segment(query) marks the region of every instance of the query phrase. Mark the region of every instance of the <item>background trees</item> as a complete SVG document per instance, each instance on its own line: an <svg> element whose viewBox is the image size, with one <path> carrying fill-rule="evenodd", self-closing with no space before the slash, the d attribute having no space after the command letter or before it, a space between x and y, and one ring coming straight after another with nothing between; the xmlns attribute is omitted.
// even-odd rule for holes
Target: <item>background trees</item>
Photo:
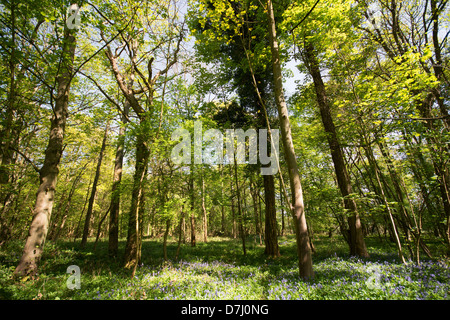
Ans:
<svg viewBox="0 0 450 320"><path fill-rule="evenodd" d="M66 1L31 2L2 0L0 25L0 98L2 104L0 130L0 242L3 246L12 239L27 240L17 274L35 273L46 241L80 240L83 247L90 238L108 238L110 254L133 270L142 258L141 245L145 237L162 237L165 249L172 236L178 243L177 257L182 255L184 243L193 246L217 236L240 237L244 256L249 242L264 246L268 257L279 257L278 235L297 232L301 277L311 277L315 234L324 234L346 240L352 255L368 256L364 238L373 236L393 242L403 260L437 255L450 248L448 56L448 1L267 1L128 1L124 2L96 1L82 4L80 28L71 30L66 22L72 14ZM274 175L261 175L259 168L265 164L195 163L193 151L190 163L174 163L170 153L177 143L171 133L182 127L193 136L196 122L202 121L202 134L210 129L281 129L280 170ZM302 77L294 86L286 63L295 64ZM440 252L432 252L429 243L439 243ZM209 141L204 141L202 152L209 153ZM282 86L288 86L293 95L287 96ZM126 239L125 249L120 249L120 239ZM164 259L174 258L165 250Z"/></svg>

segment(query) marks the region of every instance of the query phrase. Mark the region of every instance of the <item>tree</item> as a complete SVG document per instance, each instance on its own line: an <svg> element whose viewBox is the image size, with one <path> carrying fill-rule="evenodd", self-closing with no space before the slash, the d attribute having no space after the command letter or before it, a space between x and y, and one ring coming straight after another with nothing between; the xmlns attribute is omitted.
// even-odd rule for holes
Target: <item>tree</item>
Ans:
<svg viewBox="0 0 450 320"><path fill-rule="evenodd" d="M312 77L314 84L322 121L326 132L339 188L344 199L344 206L349 212L348 222L349 226L349 236L350 254L364 257L368 257L368 253L366 247L364 239L360 220L356 203L351 197L353 192L349 175L346 166L343 154L338 138L333 120L331 114L325 87L320 70L313 45L305 39L304 50L305 62Z"/></svg>
<svg viewBox="0 0 450 320"><path fill-rule="evenodd" d="M247 129L252 126L258 129L267 129L267 123L264 110L266 104L272 118L268 121L273 122L275 110L272 95L272 71L270 61L270 57L267 53L268 42L266 29L255 25L264 15L262 10L256 10L257 6L252 3L230 2L216 2L202 1L206 14L221 23L203 25L202 18L202 10L190 20L191 27L199 41L195 46L200 61L219 64L218 70L213 72L218 85L227 84L227 90L237 94L239 100L215 114L214 118L225 128L234 127L243 127ZM265 254L276 257L280 255L278 247L274 179L269 175L262 175L264 189L265 205ZM242 51L246 52L255 57L250 68L248 56L242 55ZM264 165L259 162L248 166L255 166L254 170L271 165ZM228 7L226 15L223 13L224 7ZM257 95L262 97L265 102L261 102ZM254 82L251 77L255 77L256 87ZM269 137L267 144L271 144ZM240 203L238 202L238 213ZM235 16L230 14L235 12ZM224 24L228 28L223 28ZM200 78L199 82L203 83Z"/></svg>
<svg viewBox="0 0 450 320"><path fill-rule="evenodd" d="M127 34L121 36L122 44L113 52L112 47L108 43L106 53L113 75L122 94L139 119L139 124L135 131L136 136L135 167L132 197L128 226L128 233L124 259L126 267L134 267L139 263L141 237L139 224L142 217L141 209L143 205L144 195L144 185L146 178L150 153L151 119L153 115L155 87L160 76L165 75L177 61L177 57L183 37L182 24L176 28L174 17L168 19L169 3L167 7L161 6L160 8L164 13L165 18L159 26L157 16L150 17L153 19L148 20L142 15L136 15L137 7L124 7L122 11L131 13L137 19L118 32L126 31ZM171 42L175 42L175 48L171 53L171 58L162 70L153 75L152 65L154 57L149 58L146 64L147 76L141 70L142 59L138 59L138 55L154 54L154 51L165 44L170 49ZM170 33L149 43L145 43L143 34L139 31L139 27L146 24L149 30L153 23L154 27L165 28L164 23L175 27L172 31L165 29ZM125 75L119 66L119 58L122 48L127 48L129 59L129 74ZM140 89L133 89L133 81L130 81L131 86L127 86L126 79L133 79L138 75ZM103 40L107 44L106 40L103 35ZM144 45L151 46L145 49ZM176 16L176 10L172 15Z"/></svg>
<svg viewBox="0 0 450 320"><path fill-rule="evenodd" d="M285 157L288 168L292 200L291 206L296 234L297 250L299 262L299 276L306 279L314 277L312 262L312 256L304 208L302 188L292 138L288 112L284 98L279 49L278 44L273 6L271 0L268 0L267 5L269 28L269 32L272 55L272 60L274 81L275 97L278 110L282 139Z"/></svg>
<svg viewBox="0 0 450 320"><path fill-rule="evenodd" d="M91 191L91 195L89 199L89 202L85 220L82 239L80 245L81 249L85 247L89 233L90 222L93 211L93 207L96 195L97 186L99 180L101 167L106 145L107 138L110 125L110 120L108 120L104 130L104 134L98 158L96 170L93 182Z"/></svg>
<svg viewBox="0 0 450 320"><path fill-rule="evenodd" d="M39 172L40 178L40 184L37 192L35 205L33 213L33 217L24 249L23 254L14 273L19 276L23 276L36 273L39 261L42 254L44 245L48 230L48 225L52 210L54 197L59 170L58 168L64 146L63 142L66 122L68 113L68 107L70 88L70 84L73 77L73 63L75 55L76 39L75 35L76 31L64 27L64 36L62 44L61 57L61 67L56 77L57 89L57 93L51 121L50 134L45 154L44 164Z"/></svg>

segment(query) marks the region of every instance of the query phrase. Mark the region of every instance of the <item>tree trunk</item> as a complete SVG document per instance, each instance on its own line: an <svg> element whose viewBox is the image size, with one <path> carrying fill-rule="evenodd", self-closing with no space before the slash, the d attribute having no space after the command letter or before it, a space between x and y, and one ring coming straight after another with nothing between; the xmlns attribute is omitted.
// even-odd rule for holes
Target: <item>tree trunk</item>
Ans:
<svg viewBox="0 0 450 320"><path fill-rule="evenodd" d="M278 237L277 226L276 213L275 196L274 175L263 175L265 195L265 234L264 239L265 245L265 249L264 253L269 256L274 257L279 257L280 255L278 243Z"/></svg>
<svg viewBox="0 0 450 320"><path fill-rule="evenodd" d="M403 219L407 227L408 231L412 233L416 240L416 252L419 252L418 247L421 246L429 258L432 258L431 253L429 249L426 245L421 238L422 229L420 224L421 218L420 211L417 219L414 212L414 207L407 194L406 191L404 193L401 186L403 183L402 177L398 175L396 171L389 152L386 147L382 141L377 142L381 153L385 161L397 196L396 199L399 204L401 210L400 212ZM408 203L409 211L406 207L406 203ZM409 212L412 214L412 220L409 213ZM412 222L412 221L414 221L414 226Z"/></svg>
<svg viewBox="0 0 450 320"><path fill-rule="evenodd" d="M399 257L405 265L406 263L402 252L402 248L400 240L398 233L397 228L394 221L393 215L391 211L389 203L385 195L379 176L378 172L378 168L375 167L375 173L378 185L381 191L382 196L383 200L384 203L388 212L389 218L392 225L392 229L396 245L397 245L398 253Z"/></svg>
<svg viewBox="0 0 450 320"><path fill-rule="evenodd" d="M230 179L230 184L231 200L231 204L232 224L232 235L233 239L236 239L237 237L236 218L235 209L235 193L233 187L233 179ZM230 175L232 178L233 174L232 167L230 164Z"/></svg>
<svg viewBox="0 0 450 320"><path fill-rule="evenodd" d="M281 217L282 221L281 232L281 236L284 236L285 230L285 221L284 214L283 199L283 195L281 177L281 171L280 173L280 201Z"/></svg>
<svg viewBox="0 0 450 320"><path fill-rule="evenodd" d="M314 51L314 47L309 43L305 43L305 61L307 65L314 82L317 100L319 106L322 122L326 132L339 188L344 199L344 203L345 209L349 211L350 215L348 219L350 234L350 254L368 258L368 254L364 239L359 215L355 201L349 197L353 193L349 175L346 166L343 153L339 142L333 120L331 115L329 103L326 94L325 88L320 71L318 62Z"/></svg>
<svg viewBox="0 0 450 320"><path fill-rule="evenodd" d="M137 137L136 146L136 160L132 195L129 219L128 224L128 230L127 241L125 250L124 263L126 268L134 267L139 263L138 258L140 255L139 249L140 235L140 212L144 183L147 172L149 156L150 154L147 144L146 134L139 133Z"/></svg>
<svg viewBox="0 0 450 320"><path fill-rule="evenodd" d="M242 241L243 250L243 254L246 255L246 249L245 234L243 224L243 217L242 206L241 202L239 185L238 181L237 168L237 164L236 157L234 154L234 172L236 188L238 211L239 231Z"/></svg>
<svg viewBox="0 0 450 320"><path fill-rule="evenodd" d="M281 133L285 157L288 168L292 198L291 210L292 210L296 234L297 249L299 266L299 273L300 277L306 279L313 278L314 274L312 264L312 255L309 240L306 219L304 209L302 189L292 138L288 111L284 97L279 51L276 33L276 29L272 1L268 0L269 30L270 41L272 56L272 60L274 81L275 97L279 115Z"/></svg>
<svg viewBox="0 0 450 320"><path fill-rule="evenodd" d="M84 215L84 212L88 203L90 192L90 188L92 180L92 178L89 182L88 187L88 191L87 189L86 196L84 202L82 211L81 211L80 215L76 228L74 232L74 242L75 242L79 235L79 231L81 224L82 219Z"/></svg>
<svg viewBox="0 0 450 320"><path fill-rule="evenodd" d="M259 192L257 188L257 185L252 179L250 185L251 189L250 191L252 198L254 211L255 225L255 230L256 234L259 238L259 242L261 246L262 243L262 235L260 225L259 213L258 208L258 194Z"/></svg>
<svg viewBox="0 0 450 320"><path fill-rule="evenodd" d="M88 164L87 162L79 174L75 179L74 183L73 183L70 191L68 197L65 207L64 215L63 216L62 221L59 226L57 226L52 239L54 241L56 241L59 237L61 231L64 227L67 217L68 217L71 204L71 201L76 189L76 187L81 179L82 175Z"/></svg>
<svg viewBox="0 0 450 320"><path fill-rule="evenodd" d="M117 257L118 251L119 227L120 200L121 196L120 186L122 178L122 173L124 154L125 126L129 109L129 102L125 100L124 110L124 114L122 114L121 121L122 124L119 130L118 140L116 150L114 167L113 180L111 199L111 207L109 223L109 231L108 252L111 257Z"/></svg>
<svg viewBox="0 0 450 320"><path fill-rule="evenodd" d="M100 236L101 230L101 226L102 228L103 223L110 212L111 206L110 204L110 206L99 222L97 229L97 232L96 237L93 248L94 252L96 249L96 247Z"/></svg>
<svg viewBox="0 0 450 320"><path fill-rule="evenodd" d="M207 212L205 204L205 187L204 183L203 170L202 171L202 178L201 176L202 182L202 200L201 198L202 204L203 223L203 236L205 244L207 241L208 243L208 239L207 235L208 233L207 216Z"/></svg>
<svg viewBox="0 0 450 320"><path fill-rule="evenodd" d="M190 219L191 239L191 246L194 247L196 246L196 241L195 220L195 204L194 183L194 174L193 169L194 171L194 167L192 164L190 169L191 169L189 181L190 201L190 208L191 210L190 215Z"/></svg>
<svg viewBox="0 0 450 320"><path fill-rule="evenodd" d="M219 165L221 166L221 232L221 236L224 236L225 234L225 207L224 200L225 202L224 192L223 173L223 165Z"/></svg>
<svg viewBox="0 0 450 320"><path fill-rule="evenodd" d="M181 209L181 215L179 225L179 233L177 249L176 253L175 260L178 260L179 254L180 254L181 244L183 237L184 233L183 228L185 218L184 206L182 206Z"/></svg>
<svg viewBox="0 0 450 320"><path fill-rule="evenodd" d="M51 219L49 223L49 225L47 237L47 241L54 241L54 237L60 221L62 217L62 215L65 199L67 195L65 191L57 201L56 200L57 205L53 211Z"/></svg>
<svg viewBox="0 0 450 320"><path fill-rule="evenodd" d="M29 274L34 274L37 272L38 264L42 254L47 235L48 227L51 215L59 170L59 164L64 148L63 142L66 122L68 114L68 104L73 62L75 54L76 40L74 33L66 28L64 31L64 37L62 54L61 73L56 77L57 89L57 96L54 107L51 122L50 134L45 154L44 164L40 170L40 184L37 192L35 205L33 213L33 217L24 249L23 254L14 272L15 275L22 276Z"/></svg>
<svg viewBox="0 0 450 320"><path fill-rule="evenodd" d="M82 240L80 246L81 248L85 248L89 234L90 228L90 223L93 211L93 207L96 194L96 191L100 175L102 161L105 149L106 149L106 143L109 127L109 119L105 128L105 129L100 152L98 159L94 180L92 186L91 194L86 215L83 233Z"/></svg>
<svg viewBox="0 0 450 320"><path fill-rule="evenodd" d="M167 218L166 223L166 228L164 233L163 242L163 251L164 261L166 261L168 260L167 249L167 240L171 224L171 219Z"/></svg>

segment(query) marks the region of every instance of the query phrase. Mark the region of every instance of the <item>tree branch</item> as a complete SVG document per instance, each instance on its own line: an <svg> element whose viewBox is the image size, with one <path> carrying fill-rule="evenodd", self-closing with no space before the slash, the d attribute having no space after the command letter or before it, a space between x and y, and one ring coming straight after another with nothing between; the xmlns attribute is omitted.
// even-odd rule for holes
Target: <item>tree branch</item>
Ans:
<svg viewBox="0 0 450 320"><path fill-rule="evenodd" d="M28 158L25 154L11 146L9 146L9 149L16 152L22 156L33 168L37 173L40 173L40 169L36 166L32 160Z"/></svg>
<svg viewBox="0 0 450 320"><path fill-rule="evenodd" d="M289 32L292 33L292 31L296 29L299 25L305 21L315 8L319 2L321 0L317 0L315 3L306 15L301 19L299 23L292 28L291 28Z"/></svg>

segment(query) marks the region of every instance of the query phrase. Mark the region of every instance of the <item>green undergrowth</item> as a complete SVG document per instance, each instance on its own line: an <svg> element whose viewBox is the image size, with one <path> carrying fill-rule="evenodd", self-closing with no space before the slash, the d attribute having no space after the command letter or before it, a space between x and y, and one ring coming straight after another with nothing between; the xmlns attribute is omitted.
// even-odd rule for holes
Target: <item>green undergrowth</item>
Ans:
<svg viewBox="0 0 450 320"><path fill-rule="evenodd" d="M103 300L144 299L241 299L246 300L291 299L382 299L409 300L428 299L435 300L450 299L450 262L444 258L422 259L420 263L410 261L405 265L400 262L391 244L374 239L366 239L370 257L365 259L349 256L346 244L339 238L317 238L314 242L315 251L313 258L315 277L309 281L299 280L294 237L279 237L281 257L274 259L264 256L264 246L259 244L259 239L249 238L246 243L247 253L244 257L241 241L234 239L212 238L206 243L198 243L194 248L187 244L182 245L179 259L174 261L177 245L174 241L168 243L168 261L164 261L161 240L147 239L143 242L142 261L133 278L131 270L123 269L120 259L109 258L107 252L107 242L99 242L95 251L91 241L84 250L80 250L77 243L69 242L47 243L38 274L34 277L19 281L11 278L24 244L15 240L2 247L0 254L0 299L43 299ZM80 267L80 289L69 289L67 285L70 276L66 269L73 264ZM122 240L119 250L123 252L124 244Z"/></svg>

